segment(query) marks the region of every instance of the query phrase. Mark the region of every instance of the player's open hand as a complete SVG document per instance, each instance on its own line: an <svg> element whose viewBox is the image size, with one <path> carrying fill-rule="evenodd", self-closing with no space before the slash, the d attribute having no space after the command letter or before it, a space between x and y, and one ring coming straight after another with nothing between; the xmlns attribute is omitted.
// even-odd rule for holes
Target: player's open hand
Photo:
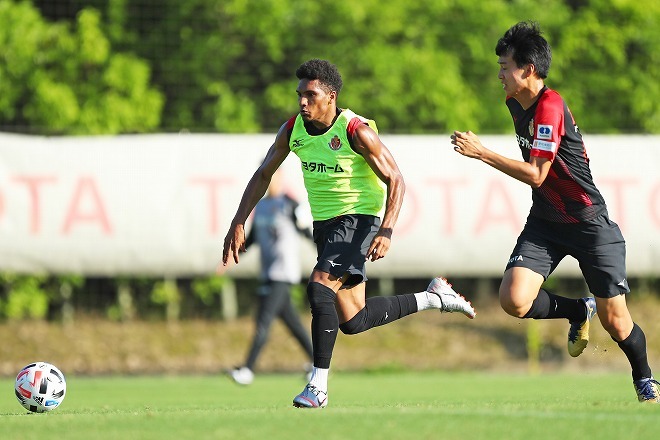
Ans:
<svg viewBox="0 0 660 440"><path fill-rule="evenodd" d="M224 242L222 262L224 267L228 264L230 255L231 254L235 263L239 263L239 252L246 252L245 243L245 235L244 226L241 224L236 224L231 227L226 236Z"/></svg>
<svg viewBox="0 0 660 440"><path fill-rule="evenodd" d="M455 151L464 156L477 159L480 158L484 149L477 135L470 131L465 132L455 131L450 137Z"/></svg>
<svg viewBox="0 0 660 440"><path fill-rule="evenodd" d="M384 258L388 251L390 247L391 243L391 237L392 229L385 228L378 231L378 232L372 241L366 256L366 260L375 261L379 259Z"/></svg>

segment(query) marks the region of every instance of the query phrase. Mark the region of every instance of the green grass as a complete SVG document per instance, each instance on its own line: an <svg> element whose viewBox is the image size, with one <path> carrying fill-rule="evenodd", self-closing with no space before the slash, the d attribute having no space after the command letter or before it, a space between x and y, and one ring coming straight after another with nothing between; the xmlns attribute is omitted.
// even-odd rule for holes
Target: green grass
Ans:
<svg viewBox="0 0 660 440"><path fill-rule="evenodd" d="M656 438L660 430L660 405L644 405L637 403L629 377L620 374L544 375L465 373L334 373L331 378L329 406L322 410L304 410L291 407L291 398L305 386L301 377L290 375L259 375L250 387L240 387L221 376L92 377L67 377L67 395L62 405L51 413L29 414L21 408L13 394L13 380L0 379L0 437L11 440L58 438L69 440L108 439L268 439L309 438L320 439L417 439L607 439Z"/></svg>

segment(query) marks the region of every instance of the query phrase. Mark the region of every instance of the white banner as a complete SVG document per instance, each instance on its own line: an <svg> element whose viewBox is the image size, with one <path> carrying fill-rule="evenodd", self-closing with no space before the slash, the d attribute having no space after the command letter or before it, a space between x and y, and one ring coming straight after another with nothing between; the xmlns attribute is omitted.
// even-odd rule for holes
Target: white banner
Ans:
<svg viewBox="0 0 660 440"><path fill-rule="evenodd" d="M0 134L0 270L37 273L78 273L90 275L149 274L180 276L213 273L222 251L222 241L247 182L274 139L274 135L144 135L109 137L40 137ZM406 198L387 258L368 265L368 273L372 276L500 275L527 215L531 201L530 188L477 161L465 158L453 151L448 135L428 136L383 135L382 140L390 148L406 179ZM585 136L593 177L607 201L611 218L620 225L627 241L629 275L652 275L660 271L660 136ZM485 145L512 158L521 158L514 135L482 136ZM285 163L288 187L305 204L299 161L292 155ZM251 276L257 273L256 251L245 254L239 266L230 268L230 275ZM305 272L312 268L316 257L312 244L303 245ZM578 266L568 259L557 270L563 274L576 274Z"/></svg>

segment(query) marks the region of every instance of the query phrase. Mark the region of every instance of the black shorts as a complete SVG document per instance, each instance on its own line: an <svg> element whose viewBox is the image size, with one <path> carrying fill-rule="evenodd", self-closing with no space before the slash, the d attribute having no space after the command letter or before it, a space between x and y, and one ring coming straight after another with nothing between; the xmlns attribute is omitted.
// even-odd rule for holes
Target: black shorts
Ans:
<svg viewBox="0 0 660 440"><path fill-rule="evenodd" d="M350 274L342 287L347 288L353 287L367 280L365 268L366 256L369 247L381 224L380 218L368 215L353 214L340 216L327 220L313 222L313 235L317 248L317 263L313 269L328 273L338 278L343 277L346 273Z"/></svg>
<svg viewBox="0 0 660 440"><path fill-rule="evenodd" d="M611 220L604 214L588 222L570 224L551 222L530 216L519 238L507 264L506 269L513 267L526 267L540 274L546 279L553 272L564 257L570 255L576 259L586 282L592 294L597 297L608 298L630 292L626 276L625 258L626 254L625 241L617 224Z"/></svg>

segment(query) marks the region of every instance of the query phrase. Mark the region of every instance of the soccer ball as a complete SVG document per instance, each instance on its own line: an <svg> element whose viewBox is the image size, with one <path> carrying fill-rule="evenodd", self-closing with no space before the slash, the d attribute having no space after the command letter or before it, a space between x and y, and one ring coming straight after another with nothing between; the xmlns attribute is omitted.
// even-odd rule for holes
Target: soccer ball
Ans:
<svg viewBox="0 0 660 440"><path fill-rule="evenodd" d="M21 369L16 378L15 385L15 395L22 406L29 411L40 413L50 411L58 407L64 399L66 391L66 384L64 376L60 370L52 364L45 362L36 362L28 365Z"/></svg>

